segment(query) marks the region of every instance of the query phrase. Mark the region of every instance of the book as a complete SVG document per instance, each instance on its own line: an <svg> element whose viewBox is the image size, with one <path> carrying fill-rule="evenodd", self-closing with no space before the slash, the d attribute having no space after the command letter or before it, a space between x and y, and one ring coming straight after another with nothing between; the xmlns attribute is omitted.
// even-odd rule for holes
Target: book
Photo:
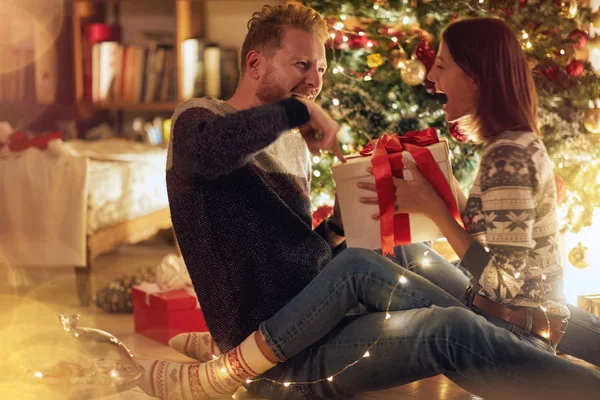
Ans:
<svg viewBox="0 0 600 400"><path fill-rule="evenodd" d="M215 99L219 99L222 97L221 88L222 81L221 72L221 48L215 44L208 44L204 50L205 78L205 91L204 95Z"/></svg>
<svg viewBox="0 0 600 400"><path fill-rule="evenodd" d="M230 98L234 93L237 87L240 76L239 65L239 52L237 48L226 47L221 49L221 98L225 100Z"/></svg>
<svg viewBox="0 0 600 400"><path fill-rule="evenodd" d="M184 101L195 97L201 97L205 95L205 75L204 52L206 44L202 39L194 38L183 40L181 47L181 71L182 75L181 82L181 96Z"/></svg>

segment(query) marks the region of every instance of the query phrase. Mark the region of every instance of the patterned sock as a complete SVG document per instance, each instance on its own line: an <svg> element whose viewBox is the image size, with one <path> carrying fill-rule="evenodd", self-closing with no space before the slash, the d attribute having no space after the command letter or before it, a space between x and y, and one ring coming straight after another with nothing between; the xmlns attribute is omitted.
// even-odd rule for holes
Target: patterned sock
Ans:
<svg viewBox="0 0 600 400"><path fill-rule="evenodd" d="M260 350L253 333L239 345L216 359L204 363L186 364L175 363L162 360L139 360L138 362L145 372L139 387L147 394L163 400L175 400L229 398L234 394L240 385L272 368L276 365L269 361Z"/></svg>
<svg viewBox="0 0 600 400"><path fill-rule="evenodd" d="M213 355L220 357L221 353L209 332L190 332L177 335L169 340L169 346L178 352L201 362L209 361L213 359Z"/></svg>

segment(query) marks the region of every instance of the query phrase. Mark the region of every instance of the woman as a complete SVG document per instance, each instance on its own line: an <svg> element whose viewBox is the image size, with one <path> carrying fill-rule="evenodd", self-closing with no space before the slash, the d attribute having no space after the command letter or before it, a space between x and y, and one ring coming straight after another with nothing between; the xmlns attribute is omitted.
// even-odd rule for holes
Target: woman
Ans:
<svg viewBox="0 0 600 400"><path fill-rule="evenodd" d="M446 94L448 101L444 106L447 122L457 122L473 141L484 144L481 165L468 201L460 201L464 230L453 218L435 191L414 166L409 166L416 176L414 181L397 180L397 212L425 213L435 222L461 260L461 265L473 275L472 283L467 290L467 305L507 322L506 328L540 347L553 351L562 338L569 312L562 291L562 268L557 244L558 226L553 168L537 129L537 96L532 75L519 42L508 26L498 19L480 18L455 22L444 31L436 61L428 77L435 84L438 91ZM370 197L361 199L365 203L373 203L377 199ZM363 184L364 188L373 189L373 185ZM407 248L411 257L415 249Z"/></svg>
<svg viewBox="0 0 600 400"><path fill-rule="evenodd" d="M539 350L464 308L463 304L446 292L425 279L370 251L358 249L347 249L336 257L294 298L241 344L212 361L199 364L177 364L164 361L147 361L140 363L147 373L140 387L150 394L160 398L200 398L229 397L245 381L258 396L278 399L347 398L360 391L388 388L426 377L442 373L472 392L489 397L552 398L556 395L567 395L576 390L584 395L592 395L600 383L600 374ZM359 304L364 304L369 313L351 317L345 315ZM413 210L404 206L400 195L397 202L402 212L430 212L424 209ZM427 195L432 189L422 182L419 188ZM405 276L407 284L397 288L399 276ZM372 357L346 368L363 355ZM314 382L320 383L284 385L285 382ZM565 316L559 298L557 308ZM439 222L444 223L443 214L440 210Z"/></svg>
<svg viewBox="0 0 600 400"><path fill-rule="evenodd" d="M501 319L499 323L533 344L554 352L557 349L600 366L600 319L576 307L567 307L562 291L562 269L557 242L556 200L552 166L537 131L537 97L531 73L518 40L505 24L497 19L479 18L454 23L444 31L436 62L428 77L449 98L444 108L448 122L457 122L473 141L484 143L484 151L480 169L468 201L459 200L465 231L452 221L445 208L440 208L436 195L421 177L414 182L399 182L398 197L399 209L404 204L432 206L419 210L432 216L462 261L461 265L471 273L471 281L455 267L432 252L428 268L415 265L415 271L465 303L479 313L483 310ZM424 252L422 245L412 245L401 249L405 264ZM562 339L570 311L568 334ZM437 200L421 202L418 198ZM531 326L527 325L528 314L531 319ZM518 307L510 310L505 306Z"/></svg>

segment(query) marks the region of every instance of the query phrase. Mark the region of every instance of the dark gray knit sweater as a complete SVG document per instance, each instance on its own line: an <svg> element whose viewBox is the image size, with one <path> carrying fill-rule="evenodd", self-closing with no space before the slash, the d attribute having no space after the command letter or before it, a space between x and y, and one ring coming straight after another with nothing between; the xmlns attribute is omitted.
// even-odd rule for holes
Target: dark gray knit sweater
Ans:
<svg viewBox="0 0 600 400"><path fill-rule="evenodd" d="M225 103L207 99L194 99L179 106L174 113L167 168L167 185L172 221L180 248L191 277L209 329L221 351L227 351L240 343L264 321L272 316L307 285L331 259L332 253L328 243L311 227L310 184L310 154L300 134L289 129L306 123L309 117L305 106L297 99L288 99L274 104L237 112Z"/></svg>

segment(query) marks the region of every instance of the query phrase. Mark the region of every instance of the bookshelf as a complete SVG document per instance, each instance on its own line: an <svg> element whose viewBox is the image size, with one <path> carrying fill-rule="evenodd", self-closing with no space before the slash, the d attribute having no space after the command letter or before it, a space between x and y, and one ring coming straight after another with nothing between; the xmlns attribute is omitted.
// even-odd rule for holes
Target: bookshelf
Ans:
<svg viewBox="0 0 600 400"><path fill-rule="evenodd" d="M204 0L72 0L73 28L73 62L75 101L78 106L90 110L124 111L147 112L172 112L178 103L182 101L181 45L184 40L193 37L204 37L204 29L205 25L204 16ZM83 52L84 40L84 26L88 23L103 22L110 10L120 10L121 4L126 5L133 5L137 8L150 10L151 7L167 7L175 20L175 35L174 46L175 62L174 71L175 77L174 84L175 95L171 97L170 101L155 101L107 100L91 102L86 98L84 76L84 56Z"/></svg>
<svg viewBox="0 0 600 400"><path fill-rule="evenodd" d="M78 103L78 107L94 110L121 111L141 111L172 112L178 104L177 102L162 102L138 103L119 101L114 101L112 102L99 102L95 103L83 102Z"/></svg>

